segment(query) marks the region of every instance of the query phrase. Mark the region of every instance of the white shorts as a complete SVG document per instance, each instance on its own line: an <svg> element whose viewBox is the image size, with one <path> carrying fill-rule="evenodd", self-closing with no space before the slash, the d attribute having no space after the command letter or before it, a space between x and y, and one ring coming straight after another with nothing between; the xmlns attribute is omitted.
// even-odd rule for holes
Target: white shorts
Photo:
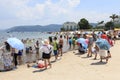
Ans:
<svg viewBox="0 0 120 80"><path fill-rule="evenodd" d="M99 52L98 52L100 56L105 57L107 57L107 51L105 50L99 50Z"/></svg>

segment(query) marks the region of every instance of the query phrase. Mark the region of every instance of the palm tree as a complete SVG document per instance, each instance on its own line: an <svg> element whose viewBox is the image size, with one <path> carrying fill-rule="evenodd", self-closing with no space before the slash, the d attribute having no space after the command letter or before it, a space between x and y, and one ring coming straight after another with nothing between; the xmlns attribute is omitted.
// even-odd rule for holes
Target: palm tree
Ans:
<svg viewBox="0 0 120 80"><path fill-rule="evenodd" d="M112 18L113 22L113 30L115 26L114 25L115 19L118 18L118 15L114 14L111 14L113 15L109 17ZM112 27L112 26L111 25L111 27Z"/></svg>
<svg viewBox="0 0 120 80"><path fill-rule="evenodd" d="M114 22L115 19L118 18L118 15L114 14L111 14L113 15L109 17L112 18L113 22Z"/></svg>

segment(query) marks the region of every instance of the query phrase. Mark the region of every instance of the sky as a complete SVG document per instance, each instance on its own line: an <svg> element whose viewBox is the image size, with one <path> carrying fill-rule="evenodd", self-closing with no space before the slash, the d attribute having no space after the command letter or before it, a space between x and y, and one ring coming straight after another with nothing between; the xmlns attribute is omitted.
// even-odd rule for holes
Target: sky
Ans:
<svg viewBox="0 0 120 80"><path fill-rule="evenodd" d="M120 5L120 0L0 0L0 29L5 29L10 28L15 26L26 25L40 25L57 24L63 24L63 23L68 21L70 22L74 22L78 23L79 22L81 18L85 18L91 23L96 23L101 21L105 21L106 22L112 20L108 17L111 16L113 14L115 14L120 15L120 8L119 3Z"/></svg>

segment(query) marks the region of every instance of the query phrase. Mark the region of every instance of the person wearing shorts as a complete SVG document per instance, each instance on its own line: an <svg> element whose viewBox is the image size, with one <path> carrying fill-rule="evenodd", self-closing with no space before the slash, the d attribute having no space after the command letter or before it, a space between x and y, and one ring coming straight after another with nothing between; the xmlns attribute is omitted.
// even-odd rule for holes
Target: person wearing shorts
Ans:
<svg viewBox="0 0 120 80"><path fill-rule="evenodd" d="M53 46L53 50L55 58L55 62L57 60L58 56L58 48L57 37L54 37Z"/></svg>
<svg viewBox="0 0 120 80"><path fill-rule="evenodd" d="M48 40L46 39L45 38L44 43L41 47L40 49L42 53L42 57L44 61L45 65L45 69L47 69L47 62L50 67L51 69L51 65L50 58L51 58L52 46L50 45Z"/></svg>
<svg viewBox="0 0 120 80"><path fill-rule="evenodd" d="M60 35L59 46L59 55L60 53L62 57L63 52L62 47L63 49L63 42L62 35Z"/></svg>

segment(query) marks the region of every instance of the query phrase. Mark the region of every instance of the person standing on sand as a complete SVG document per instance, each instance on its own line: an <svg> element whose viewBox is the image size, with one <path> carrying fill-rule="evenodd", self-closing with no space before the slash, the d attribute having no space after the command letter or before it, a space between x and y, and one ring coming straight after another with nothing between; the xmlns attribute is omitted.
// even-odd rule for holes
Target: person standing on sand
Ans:
<svg viewBox="0 0 120 80"><path fill-rule="evenodd" d="M11 53L13 57L13 60L15 68L17 68L18 62L17 60L18 56L18 50L17 50L14 48L13 47Z"/></svg>
<svg viewBox="0 0 120 80"><path fill-rule="evenodd" d="M117 37L117 33L114 29L113 33L113 37L114 43L114 45L117 38L116 35Z"/></svg>
<svg viewBox="0 0 120 80"><path fill-rule="evenodd" d="M22 64L22 60L23 50L19 50L18 53L18 64L21 65Z"/></svg>
<svg viewBox="0 0 120 80"><path fill-rule="evenodd" d="M57 60L58 56L58 46L57 37L54 37L53 46L53 50L55 58L55 62Z"/></svg>
<svg viewBox="0 0 120 80"><path fill-rule="evenodd" d="M72 39L72 41L73 49L75 49L76 42L75 35Z"/></svg>
<svg viewBox="0 0 120 80"><path fill-rule="evenodd" d="M42 57L44 61L45 67L46 70L47 68L47 62L50 67L51 68L52 67L51 64L50 60L51 56L52 50L53 47L50 45L48 40L46 39L45 39L42 46L41 45L40 49L42 53Z"/></svg>
<svg viewBox="0 0 120 80"><path fill-rule="evenodd" d="M63 46L63 42L62 35L60 35L59 44L59 55L60 53L62 57L63 54L63 49L62 51Z"/></svg>
<svg viewBox="0 0 120 80"><path fill-rule="evenodd" d="M36 50L36 59L39 59L39 41L37 40L34 46Z"/></svg>
<svg viewBox="0 0 120 80"><path fill-rule="evenodd" d="M52 37L49 37L49 44L52 44L53 40Z"/></svg>
<svg viewBox="0 0 120 80"><path fill-rule="evenodd" d="M68 42L69 40L69 49L71 49L72 43L72 38L70 36Z"/></svg>
<svg viewBox="0 0 120 80"><path fill-rule="evenodd" d="M107 36L105 32L103 32L103 34L101 36L102 39L106 39L111 46L113 46L113 44L110 36ZM107 52L108 54L108 58L111 58L111 54L109 49Z"/></svg>
<svg viewBox="0 0 120 80"><path fill-rule="evenodd" d="M30 45L27 55L26 53L27 59L27 63L31 63L32 61L32 57L33 51L31 46Z"/></svg>
<svg viewBox="0 0 120 80"><path fill-rule="evenodd" d="M10 54L10 45L7 42L5 42L5 45L3 45L2 47L0 47L0 50L2 50L1 61L0 62L2 63L0 65L5 65L3 66L3 70L11 70L12 69L12 59ZM7 44L7 45L6 44Z"/></svg>
<svg viewBox="0 0 120 80"><path fill-rule="evenodd" d="M88 44L88 52L87 57L92 57L92 49L94 40L93 42L93 37L90 33L89 35L87 35L89 41Z"/></svg>

